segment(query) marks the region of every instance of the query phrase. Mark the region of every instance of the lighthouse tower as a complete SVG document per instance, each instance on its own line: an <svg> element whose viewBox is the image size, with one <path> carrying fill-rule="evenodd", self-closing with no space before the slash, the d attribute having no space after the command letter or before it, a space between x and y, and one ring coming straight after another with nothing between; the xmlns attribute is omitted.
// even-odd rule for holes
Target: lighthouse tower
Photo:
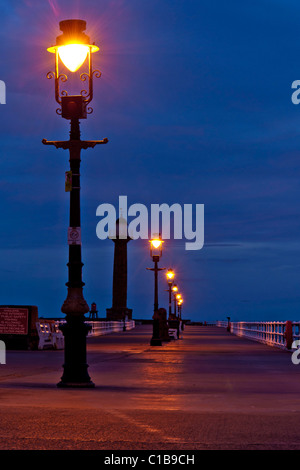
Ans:
<svg viewBox="0 0 300 470"><path fill-rule="evenodd" d="M128 319L128 320L132 319L132 309L127 309L127 244L131 239L128 234L128 228L126 220L121 216L116 222L116 237L111 239L114 243L114 258L113 281L113 290L112 307L106 310L106 319L112 321L118 321Z"/></svg>

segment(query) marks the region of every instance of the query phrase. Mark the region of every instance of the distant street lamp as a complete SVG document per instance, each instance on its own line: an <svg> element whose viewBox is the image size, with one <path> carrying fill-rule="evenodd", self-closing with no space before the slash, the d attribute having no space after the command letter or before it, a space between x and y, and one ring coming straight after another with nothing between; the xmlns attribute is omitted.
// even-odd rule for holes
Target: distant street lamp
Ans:
<svg viewBox="0 0 300 470"><path fill-rule="evenodd" d="M178 314L178 319L180 319L180 310L179 305L180 307L180 301L182 297L180 293L177 293L175 297L176 297L176 301Z"/></svg>
<svg viewBox="0 0 300 470"><path fill-rule="evenodd" d="M149 270L154 271L154 303L153 326L153 335L149 345L156 346L162 346L162 341L160 337L159 325L158 306L158 272L166 268L158 268L158 264L159 260L162 255L162 249L163 241L160 236L157 236L150 240L149 239L150 245L150 255L154 263L154 268L145 268Z"/></svg>
<svg viewBox="0 0 300 470"><path fill-rule="evenodd" d="M181 322L181 329L183 332L184 328L184 322L182 320L182 305L183 301L182 297L181 297L178 302L178 309L179 315L179 319Z"/></svg>
<svg viewBox="0 0 300 470"><path fill-rule="evenodd" d="M175 311L175 315L177 326L177 330L178 338L180 338L180 305L181 295L178 291L178 289L177 287L177 291L174 292L174 299ZM176 316L176 305L177 307L178 316Z"/></svg>
<svg viewBox="0 0 300 470"><path fill-rule="evenodd" d="M176 298L176 295L178 291L178 288L176 284L174 284L172 288L172 290L174 298L174 314L175 318L177 314L176 307L177 302Z"/></svg>
<svg viewBox="0 0 300 470"><path fill-rule="evenodd" d="M166 274L168 284L169 288L168 287L169 297L169 318L171 318L172 312L172 286L174 277L174 273L172 269L169 269Z"/></svg>
<svg viewBox="0 0 300 470"><path fill-rule="evenodd" d="M183 301L181 296L179 293L179 296L176 296L177 300L178 312L178 316L181 321L181 306Z"/></svg>
<svg viewBox="0 0 300 470"><path fill-rule="evenodd" d="M43 139L43 145L53 145L57 148L68 149L70 156L70 172L68 172L68 191L70 191L70 220L68 232L69 257L68 268L67 297L61 309L66 315L66 323L61 327L65 338L64 365L64 371L58 387L94 387L87 370L88 366L86 362L86 338L89 328L85 323L85 318L84 314L89 312L89 308L83 294L81 247L80 194L80 163L81 149L93 148L98 144L106 144L108 140L81 141L80 136L80 125L79 120L84 119L93 111L88 105L93 98L93 76L99 78L102 74L97 70L93 70L92 63L92 54L100 49L90 42L90 38L84 33L86 22L82 20L66 20L59 23L62 34L56 38L56 44L46 49L55 55L54 70L47 74L48 79L54 78L55 84L55 98L60 107L56 111L61 117L70 120L71 127L69 141L48 141ZM60 91L60 82L65 82L69 79L66 74L59 72L62 63L71 73L75 72L88 60L88 72L81 73L80 80L88 83L88 90L81 90L80 95L71 95L65 90Z"/></svg>

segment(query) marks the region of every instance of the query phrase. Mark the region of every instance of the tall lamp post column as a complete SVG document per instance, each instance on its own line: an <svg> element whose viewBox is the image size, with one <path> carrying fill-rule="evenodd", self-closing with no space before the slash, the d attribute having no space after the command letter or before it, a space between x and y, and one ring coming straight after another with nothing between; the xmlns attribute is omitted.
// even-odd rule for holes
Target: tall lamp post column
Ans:
<svg viewBox="0 0 300 470"><path fill-rule="evenodd" d="M162 244L164 243L159 236L150 240L150 255L154 263L154 268L145 268L149 270L154 271L154 303L153 326L153 335L150 342L150 346L162 346L162 341L160 335L159 321L158 306L158 272L166 268L158 268L158 264L159 260L162 255Z"/></svg>
<svg viewBox="0 0 300 470"><path fill-rule="evenodd" d="M56 45L47 49L55 55L55 70L47 74L47 78L55 80L55 98L60 106L57 111L62 117L70 121L71 127L69 141L49 141L43 139L43 145L53 145L57 148L68 149L70 157L70 168L69 177L71 181L70 194L70 209L68 235L69 255L68 269L67 296L60 311L66 314L66 323L61 327L65 340L63 375L58 385L60 387L95 387L87 371L88 367L86 357L86 338L89 328L85 323L85 313L89 313L89 307L83 295L81 244L80 197L80 166L82 149L93 148L98 144L106 144L109 140L84 141L80 140L80 125L79 120L84 119L92 112L92 108L88 107L93 97L93 76L100 77L101 73L92 69L92 54L100 49L90 42L89 37L83 32L86 27L86 22L81 20L68 20L60 22L60 28L63 33L56 38ZM82 73L79 78L83 81L88 80L88 91L83 89L79 95L70 95L64 90L60 92L60 82L67 82L67 76L59 71L59 65L63 64L70 72L75 72L88 60L88 73Z"/></svg>

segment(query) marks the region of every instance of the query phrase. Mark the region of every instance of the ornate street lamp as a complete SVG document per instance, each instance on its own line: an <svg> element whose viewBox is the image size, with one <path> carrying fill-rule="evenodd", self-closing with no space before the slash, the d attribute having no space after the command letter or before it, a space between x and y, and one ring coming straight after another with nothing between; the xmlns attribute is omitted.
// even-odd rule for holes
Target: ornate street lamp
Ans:
<svg viewBox="0 0 300 470"><path fill-rule="evenodd" d="M162 246L164 242L159 235L154 237L153 239L149 240L150 244L150 255L154 263L154 268L145 268L149 270L154 271L154 303L153 326L153 335L149 345L156 346L162 346L162 341L160 337L159 325L158 304L158 272L166 268L158 268L158 264L159 260L162 255Z"/></svg>
<svg viewBox="0 0 300 470"><path fill-rule="evenodd" d="M178 316L176 317L177 321L177 326L178 338L180 338L180 325L181 319L180 308L182 296L181 295L178 291L178 289L177 288L177 293L174 293L175 314L176 316L176 306L177 304L177 308Z"/></svg>
<svg viewBox="0 0 300 470"><path fill-rule="evenodd" d="M172 269L170 269L166 272L166 276L169 288L168 287L169 297L169 318L171 318L172 312L172 288L173 280L175 275Z"/></svg>
<svg viewBox="0 0 300 470"><path fill-rule="evenodd" d="M175 296L176 305L177 305L178 318L180 321L180 311L179 306L181 298L182 298L180 293L177 293Z"/></svg>
<svg viewBox="0 0 300 470"><path fill-rule="evenodd" d="M59 23L62 34L56 38L56 44L46 49L55 55L54 70L47 74L47 78L54 79L55 89L55 99L60 106L56 111L64 118L70 120L70 139L66 141L49 141L43 139L43 145L53 145L57 148L68 149L70 157L69 187L70 193L70 219L68 233L69 257L68 268L67 297L61 309L66 316L66 323L61 327L65 338L65 358L63 375L58 387L94 387L87 370L88 366L86 362L86 338L89 328L85 323L85 318L84 314L89 312L89 307L83 295L81 248L80 195L80 165L81 149L93 148L98 144L106 144L108 139L89 141L81 141L80 136L80 125L79 120L84 119L92 112L92 108L88 107L93 97L93 77L101 77L101 72L92 69L92 54L100 49L91 43L89 37L83 32L86 28L86 22L82 20L66 20ZM68 78L66 74L60 72L61 63L73 74L87 61L88 63L88 72L81 73L80 80L84 82L88 80L88 90L81 90L79 95L69 95L66 90L60 91L60 82L67 82Z"/></svg>
<svg viewBox="0 0 300 470"><path fill-rule="evenodd" d="M176 284L174 284L172 288L173 295L174 301L174 315L176 319L176 303L177 305L176 299L176 295L178 291L178 288Z"/></svg>
<svg viewBox="0 0 300 470"><path fill-rule="evenodd" d="M178 301L178 313L179 319L181 323L181 329L183 332L184 328L184 322L182 320L182 305L183 301L182 296Z"/></svg>
<svg viewBox="0 0 300 470"><path fill-rule="evenodd" d="M86 28L86 22L82 20L66 20L59 23L60 29L63 33L56 38L56 44L47 49L48 52L55 54L55 64L54 71L48 72L47 77L49 79L55 78L55 98L57 102L61 107L57 109L57 113L62 115L64 118L69 119L75 118L82 119L86 118L86 114L92 113L92 108L86 108L93 98L93 77L100 78L101 74L100 70L93 70L92 61L92 54L100 50L95 44L90 44L90 38L83 32ZM83 65L88 57L88 72L84 72L80 74L80 80L84 82L88 79L88 90L81 90L80 95L69 96L66 90L60 91L60 82L65 83L68 79L67 75L60 72L60 68L61 62L70 72L74 73Z"/></svg>
<svg viewBox="0 0 300 470"><path fill-rule="evenodd" d="M180 320L182 320L181 311L181 309L183 301L182 297L181 297L177 299L178 311L178 315Z"/></svg>

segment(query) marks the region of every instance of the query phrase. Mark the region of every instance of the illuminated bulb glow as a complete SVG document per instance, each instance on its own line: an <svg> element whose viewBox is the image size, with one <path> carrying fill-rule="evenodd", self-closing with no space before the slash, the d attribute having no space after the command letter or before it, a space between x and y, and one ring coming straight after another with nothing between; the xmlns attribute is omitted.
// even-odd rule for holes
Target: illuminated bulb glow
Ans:
<svg viewBox="0 0 300 470"><path fill-rule="evenodd" d="M59 46L58 49L58 53L60 58L63 63L71 72L75 72L79 69L86 59L87 55L89 51L89 47L87 45L77 44L67 44L69 45Z"/></svg>
<svg viewBox="0 0 300 470"><path fill-rule="evenodd" d="M177 286L175 286L171 289L175 292L178 291L178 290Z"/></svg>
<svg viewBox="0 0 300 470"><path fill-rule="evenodd" d="M172 271L168 271L166 274L168 279L173 279L174 277L174 272Z"/></svg>
<svg viewBox="0 0 300 470"><path fill-rule="evenodd" d="M154 248L157 249L161 246L162 242L161 240L151 240L151 243Z"/></svg>

